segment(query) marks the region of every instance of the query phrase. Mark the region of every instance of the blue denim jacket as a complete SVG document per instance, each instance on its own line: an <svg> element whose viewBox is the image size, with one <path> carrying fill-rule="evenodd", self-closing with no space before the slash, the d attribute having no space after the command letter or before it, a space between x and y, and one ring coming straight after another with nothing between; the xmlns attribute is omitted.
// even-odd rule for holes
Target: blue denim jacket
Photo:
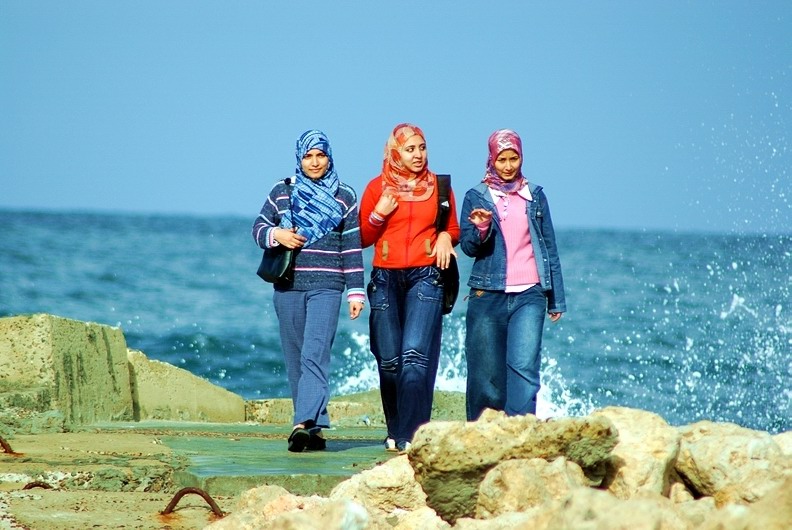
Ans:
<svg viewBox="0 0 792 530"><path fill-rule="evenodd" d="M475 258L468 286L475 289L505 291L506 283L506 249L495 205L487 185L482 183L466 192L460 218L461 231L460 246L465 254ZM528 183L529 189L533 200L527 202L527 212L531 236L541 287L548 299L548 312L566 312L566 307L562 273L548 202L541 186ZM472 209L483 208L495 213L485 239L481 240L478 228L468 220Z"/></svg>

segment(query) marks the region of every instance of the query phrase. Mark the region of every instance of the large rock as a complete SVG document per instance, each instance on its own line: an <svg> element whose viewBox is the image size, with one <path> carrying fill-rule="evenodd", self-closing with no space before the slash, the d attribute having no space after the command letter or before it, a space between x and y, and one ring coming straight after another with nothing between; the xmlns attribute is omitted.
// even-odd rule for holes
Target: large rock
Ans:
<svg viewBox="0 0 792 530"><path fill-rule="evenodd" d="M362 505L370 512L378 512L384 515L389 515L397 511L414 511L426 506L426 496L415 478L413 469L410 465L406 456L398 456L378 466L355 475L334 487L329 496L332 500L341 499L352 500Z"/></svg>
<svg viewBox="0 0 792 530"><path fill-rule="evenodd" d="M771 435L765 432L751 430L732 424L704 421L680 428L681 438L680 452L676 464L676 470L696 496L713 496L718 506L730 503L753 503L778 486L792 470L792 457L784 454Z"/></svg>
<svg viewBox="0 0 792 530"><path fill-rule="evenodd" d="M447 530L452 527L437 515L436 512L427 506L423 506L422 508L385 518L385 521L393 527L390 530Z"/></svg>
<svg viewBox="0 0 792 530"><path fill-rule="evenodd" d="M452 522L461 517L471 517L475 511L479 485L488 471L504 460L540 458L551 460L563 456L579 465L592 481L601 480L604 466L618 440L618 434L611 421L604 417L562 418L542 422L533 416L508 417L503 413L486 409L477 422L431 422L421 427L414 437L412 448L408 455L418 481L427 495L427 502L444 520Z"/></svg>
<svg viewBox="0 0 792 530"><path fill-rule="evenodd" d="M613 494L620 499L628 499L640 492L651 492L668 496L671 483L670 477L679 451L680 435L677 429L672 427L659 415L646 411L621 407L608 407L594 412L594 416L600 415L608 418L617 427L619 434L619 441L608 464L608 471L603 485Z"/></svg>
<svg viewBox="0 0 792 530"><path fill-rule="evenodd" d="M372 516L359 504L346 500L330 500L319 497L299 497L287 493L279 495L275 492L267 491L267 485L250 494L246 494L239 502L236 509L222 519L206 526L205 530L258 530L262 529L279 530L393 530L393 526L383 519Z"/></svg>
<svg viewBox="0 0 792 530"><path fill-rule="evenodd" d="M522 530L555 530L559 529L594 530L689 530L688 521L677 513L671 501L659 495L643 494L647 496L637 497L621 501L611 494L603 491L590 488L578 488L563 501L547 508L553 513L546 522L546 526L534 525L515 528Z"/></svg>
<svg viewBox="0 0 792 530"><path fill-rule="evenodd" d="M562 456L551 462L538 458L527 460L520 459L503 461L489 471L480 485L476 509L476 519L487 519L511 512L524 512L555 500L563 499L576 489L586 485L587 481L581 469L577 464L568 461Z"/></svg>
<svg viewBox="0 0 792 530"><path fill-rule="evenodd" d="M326 503L327 499L318 496L304 497L293 495L283 488L279 486L266 485L246 491L240 497L230 514L208 526L212 530L255 530L263 528L271 528L272 522L281 515L315 508Z"/></svg>
<svg viewBox="0 0 792 530"><path fill-rule="evenodd" d="M543 507L531 509L525 512L509 512L490 519L483 519L461 518L456 521L452 530L537 530L546 529L551 514Z"/></svg>
<svg viewBox="0 0 792 530"><path fill-rule="evenodd" d="M127 357L127 347L123 333L119 328L93 323L82 322L44 314L0 318L0 380L5 390L36 389L37 395L46 397L51 402L37 404L37 409L45 408L62 412L66 424L88 424L100 421L129 420L133 419L133 406Z"/></svg>
<svg viewBox="0 0 792 530"><path fill-rule="evenodd" d="M755 503L748 506L732 504L726 506L714 513L698 528L702 530L789 530L792 526L792 476L788 476L764 497Z"/></svg>
<svg viewBox="0 0 792 530"><path fill-rule="evenodd" d="M781 450L784 455L792 457L792 430L782 433L773 436L773 440L778 444Z"/></svg>
<svg viewBox="0 0 792 530"><path fill-rule="evenodd" d="M245 421L245 402L241 397L185 370L160 361L150 360L141 352L134 350L128 350L128 357L134 403L135 407L134 416L136 421L149 419L229 423Z"/></svg>

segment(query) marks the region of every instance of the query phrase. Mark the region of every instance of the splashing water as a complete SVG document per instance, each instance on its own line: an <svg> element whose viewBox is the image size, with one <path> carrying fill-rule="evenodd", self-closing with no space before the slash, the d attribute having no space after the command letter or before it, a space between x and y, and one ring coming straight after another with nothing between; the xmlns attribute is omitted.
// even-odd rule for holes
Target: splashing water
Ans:
<svg viewBox="0 0 792 530"><path fill-rule="evenodd" d="M561 374L556 360L545 356L542 361L541 376L542 385L537 400L537 416L543 419L552 417L582 415L590 413L594 407L589 398L575 397ZM465 392L467 372L464 346L465 342L465 321L463 316L454 314L445 318L441 348L441 355L435 389L445 391ZM369 350L370 340L367 335L360 333L352 333L354 347L348 347L343 351L344 371L336 378L340 381L334 390L334 394L346 394L371 390L379 387L379 378L375 360Z"/></svg>

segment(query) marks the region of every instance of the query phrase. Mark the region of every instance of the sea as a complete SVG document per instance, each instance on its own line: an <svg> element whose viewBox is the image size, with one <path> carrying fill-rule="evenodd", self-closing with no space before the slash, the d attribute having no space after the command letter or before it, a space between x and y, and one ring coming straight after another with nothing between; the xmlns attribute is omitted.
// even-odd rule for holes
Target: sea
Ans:
<svg viewBox="0 0 792 530"><path fill-rule="evenodd" d="M752 235L556 228L569 310L558 323L545 323L538 417L581 416L607 406L639 408L656 413L675 426L705 420L728 422L774 434L792 429L792 233ZM0 317L40 313L120 327L130 348L143 351L148 357L178 366L248 399L289 397L270 285L260 280L255 273L261 253L249 233L254 218L0 210ZM334 396L378 388L376 367L369 349L368 308L358 320L349 320L344 303L332 355L331 384ZM464 392L466 377L465 348L466 289L464 284L453 312L444 317L441 360L436 389ZM462 254L459 260L462 282L466 282L473 261ZM365 250L366 278L370 275L371 252Z"/></svg>

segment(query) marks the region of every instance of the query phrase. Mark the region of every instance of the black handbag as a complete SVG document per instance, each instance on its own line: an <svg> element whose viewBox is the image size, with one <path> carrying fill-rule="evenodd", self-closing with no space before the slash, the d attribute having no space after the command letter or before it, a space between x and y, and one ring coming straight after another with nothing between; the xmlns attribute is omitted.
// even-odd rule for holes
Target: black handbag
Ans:
<svg viewBox="0 0 792 530"><path fill-rule="evenodd" d="M265 249L259 266L257 271L257 275L267 282L275 284L284 284L291 283L294 278L294 262L298 251L279 244L278 246ZM289 199L289 206L291 210L291 190L290 179L285 179L284 182L287 187Z"/></svg>
<svg viewBox="0 0 792 530"><path fill-rule="evenodd" d="M275 284L290 283L293 281L295 250L281 246L265 249L259 266L257 271L257 275L267 282Z"/></svg>
<svg viewBox="0 0 792 530"><path fill-rule="evenodd" d="M449 265L446 269L440 269L440 273L444 288L443 293L443 305L442 314L445 315L451 313L458 297L460 282L458 266L456 259L452 254ZM438 233L447 229L450 212L450 175L438 174L438 211L436 221L436 228Z"/></svg>

